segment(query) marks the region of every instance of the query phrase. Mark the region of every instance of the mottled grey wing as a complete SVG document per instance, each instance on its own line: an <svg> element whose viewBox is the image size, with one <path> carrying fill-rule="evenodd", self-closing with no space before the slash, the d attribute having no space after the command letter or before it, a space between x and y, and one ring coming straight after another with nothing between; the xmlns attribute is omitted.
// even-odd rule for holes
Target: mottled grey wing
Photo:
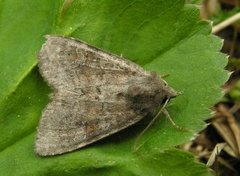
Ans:
<svg viewBox="0 0 240 176"><path fill-rule="evenodd" d="M113 55L88 45L86 43L67 38L54 36L47 36L47 42L43 45L39 55L39 68L41 73L50 86L54 89L51 101L44 110L37 130L36 151L39 155L53 155L68 152L77 149L100 139L116 132L142 119L129 105L125 96L121 96L123 92L126 92L129 86L135 80L150 74L135 64Z"/></svg>

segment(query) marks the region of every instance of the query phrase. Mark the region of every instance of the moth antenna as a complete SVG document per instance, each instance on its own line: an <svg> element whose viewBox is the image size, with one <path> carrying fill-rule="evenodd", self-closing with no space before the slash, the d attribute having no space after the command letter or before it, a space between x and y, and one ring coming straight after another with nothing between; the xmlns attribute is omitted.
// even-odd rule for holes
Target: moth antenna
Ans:
<svg viewBox="0 0 240 176"><path fill-rule="evenodd" d="M133 149L135 150L133 151L137 151L143 144L138 146L137 145L139 141L142 136L149 128L155 121L157 118L165 108L170 99L171 98L168 98L158 112L147 126L137 137L135 141ZM175 122L174 124L176 125Z"/></svg>
<svg viewBox="0 0 240 176"><path fill-rule="evenodd" d="M163 113L169 121L170 121L174 128L177 128L175 129L186 132L190 131L186 129L177 125L173 120L170 115L166 109L167 108L165 108L168 103L170 99L171 98L168 98L161 108L151 121L147 126L138 136L134 144L134 151L136 151L144 144L137 146L137 145L139 141L142 136L150 127L155 121L160 114Z"/></svg>
<svg viewBox="0 0 240 176"><path fill-rule="evenodd" d="M190 131L182 127L177 125L173 120L168 112L164 107L162 110L163 114L167 117L165 118L169 118L167 119L172 123L173 127L177 129L178 130L186 132Z"/></svg>
<svg viewBox="0 0 240 176"><path fill-rule="evenodd" d="M175 123L166 109L163 109L162 111L164 115L165 115L175 128L179 128L177 124L176 126L176 123Z"/></svg>

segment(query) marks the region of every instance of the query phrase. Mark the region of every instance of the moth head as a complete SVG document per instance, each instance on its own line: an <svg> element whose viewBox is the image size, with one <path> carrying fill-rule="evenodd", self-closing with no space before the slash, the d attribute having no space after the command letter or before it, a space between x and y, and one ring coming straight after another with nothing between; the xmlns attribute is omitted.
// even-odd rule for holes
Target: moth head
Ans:
<svg viewBox="0 0 240 176"><path fill-rule="evenodd" d="M178 94L177 92L173 90L170 86L168 86L166 82L153 72L151 75L144 77L143 76L140 80L139 78L131 82L130 86L128 87L127 96L132 106L133 107L137 110L141 112L143 111L150 112L157 107L158 107L163 104L169 99L176 97Z"/></svg>

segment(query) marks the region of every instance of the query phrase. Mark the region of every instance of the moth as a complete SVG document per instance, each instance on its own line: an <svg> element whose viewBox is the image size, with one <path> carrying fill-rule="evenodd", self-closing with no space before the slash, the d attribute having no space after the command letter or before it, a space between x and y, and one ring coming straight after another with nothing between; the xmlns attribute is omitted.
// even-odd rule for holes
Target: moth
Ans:
<svg viewBox="0 0 240 176"><path fill-rule="evenodd" d="M101 139L126 128L134 124L163 104L171 98L175 97L178 94L162 79L155 73L146 71L136 64L130 61L92 46L82 41L66 37L47 35L45 45L44 43L38 55L39 63L39 71L48 84L53 90L50 102L42 112L40 121L37 130L37 135L35 143L35 149L36 153L42 156L56 155L72 151L78 149Z"/></svg>

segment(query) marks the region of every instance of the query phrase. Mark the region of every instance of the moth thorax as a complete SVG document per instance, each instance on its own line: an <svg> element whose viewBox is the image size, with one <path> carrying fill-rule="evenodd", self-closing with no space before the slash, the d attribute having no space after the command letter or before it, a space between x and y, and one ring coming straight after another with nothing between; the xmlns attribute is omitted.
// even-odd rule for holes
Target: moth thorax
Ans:
<svg viewBox="0 0 240 176"><path fill-rule="evenodd" d="M177 96L177 94L172 88L167 85L165 81L160 78L160 77L153 73L148 76L144 77L140 80L136 80L131 82L133 83L129 85L127 93L127 96L133 109L134 109L138 112L143 113L149 113L153 112L156 108L163 104L169 99Z"/></svg>
<svg viewBox="0 0 240 176"><path fill-rule="evenodd" d="M131 85L133 86L129 86L127 94L128 94L128 98L130 102L131 108L135 109L137 112L142 113L146 113L144 114L150 113L156 108L162 104L162 102L166 100L168 95L163 91L162 91L155 86L149 86Z"/></svg>

